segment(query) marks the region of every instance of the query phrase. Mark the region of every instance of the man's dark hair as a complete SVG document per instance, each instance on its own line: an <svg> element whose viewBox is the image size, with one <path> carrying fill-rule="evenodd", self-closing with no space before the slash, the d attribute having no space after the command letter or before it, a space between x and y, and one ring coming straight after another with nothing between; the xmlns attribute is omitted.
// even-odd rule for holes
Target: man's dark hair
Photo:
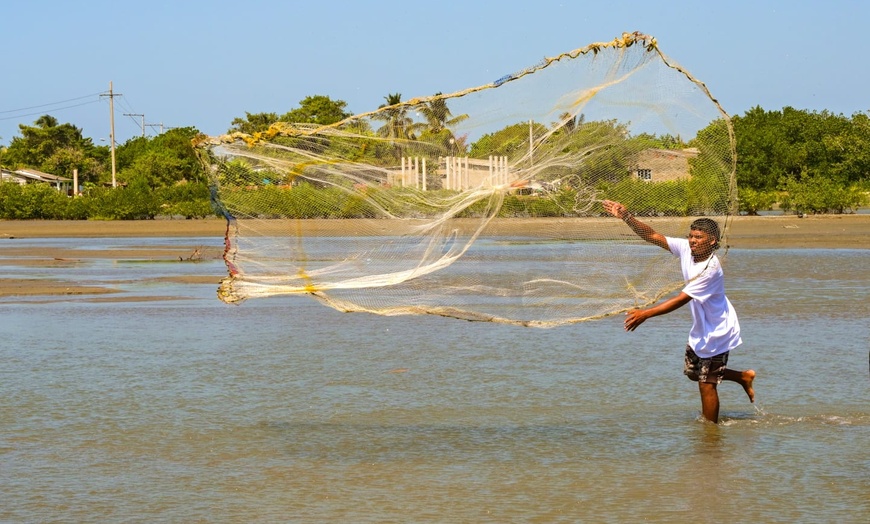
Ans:
<svg viewBox="0 0 870 524"><path fill-rule="evenodd" d="M695 230L702 231L714 237L715 240L714 249L719 248L720 234L718 223L709 218L699 218L692 222L690 226L690 230Z"/></svg>

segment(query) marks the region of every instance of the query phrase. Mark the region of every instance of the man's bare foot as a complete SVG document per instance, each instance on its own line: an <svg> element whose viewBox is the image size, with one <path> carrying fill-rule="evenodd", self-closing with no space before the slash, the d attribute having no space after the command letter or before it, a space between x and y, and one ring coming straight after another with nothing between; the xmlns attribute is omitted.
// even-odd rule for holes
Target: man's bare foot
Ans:
<svg viewBox="0 0 870 524"><path fill-rule="evenodd" d="M754 403L755 396L753 386L753 382L756 375L755 371L750 369L742 372L741 375L741 380L740 382L749 398L750 402Z"/></svg>

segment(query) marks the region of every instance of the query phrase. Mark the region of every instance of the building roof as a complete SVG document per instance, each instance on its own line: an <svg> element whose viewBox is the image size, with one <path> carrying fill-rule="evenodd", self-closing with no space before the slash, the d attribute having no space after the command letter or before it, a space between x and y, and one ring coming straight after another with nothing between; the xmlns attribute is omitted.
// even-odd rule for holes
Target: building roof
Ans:
<svg viewBox="0 0 870 524"><path fill-rule="evenodd" d="M699 156L699 150L696 148L686 148L677 150L675 149L665 149L649 148L640 152L640 154L647 157L670 158L693 158Z"/></svg>
<svg viewBox="0 0 870 524"><path fill-rule="evenodd" d="M72 179L42 172L34 169L27 168L23 168L12 172L15 174L35 181L52 182L68 182Z"/></svg>

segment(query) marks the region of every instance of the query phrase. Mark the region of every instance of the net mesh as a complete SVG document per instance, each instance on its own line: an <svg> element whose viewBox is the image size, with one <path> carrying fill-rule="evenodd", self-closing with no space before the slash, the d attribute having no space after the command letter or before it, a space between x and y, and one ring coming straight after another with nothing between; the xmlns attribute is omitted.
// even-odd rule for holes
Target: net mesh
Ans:
<svg viewBox="0 0 870 524"><path fill-rule="evenodd" d="M726 237L729 214L735 209L735 151L730 119L704 85L662 53L653 37L636 33L562 54L483 86L394 103L327 126L279 121L261 133L200 137L197 148L209 171L215 203L228 219L225 258L229 274L217 293L226 302L278 295L309 295L341 311L361 311L385 315L434 314L464 319L545 327L596 319L652 303L683 284L679 269L668 252L643 243L618 219L604 215L601 200L617 200L665 236L686 236L689 222L698 215L715 217Z"/></svg>

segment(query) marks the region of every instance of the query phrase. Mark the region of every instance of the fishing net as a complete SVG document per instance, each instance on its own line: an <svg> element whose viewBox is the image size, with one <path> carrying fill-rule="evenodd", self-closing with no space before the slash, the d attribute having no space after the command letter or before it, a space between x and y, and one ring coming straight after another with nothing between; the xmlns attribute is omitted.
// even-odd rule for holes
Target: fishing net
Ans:
<svg viewBox="0 0 870 524"><path fill-rule="evenodd" d="M679 268L669 253L639 240L623 222L602 212L602 199L617 200L663 235L686 236L689 222L699 214L716 218L725 235L736 197L734 141L730 119L703 84L663 54L652 37L636 33L562 54L488 84L456 92L395 102L329 125L277 122L262 132L199 138L198 150L211 175L214 200L228 221L224 258L229 272L217 295L226 302L279 295L307 295L341 311L383 314L434 314L463 319L545 327L596 319L651 303L683 285Z"/></svg>

